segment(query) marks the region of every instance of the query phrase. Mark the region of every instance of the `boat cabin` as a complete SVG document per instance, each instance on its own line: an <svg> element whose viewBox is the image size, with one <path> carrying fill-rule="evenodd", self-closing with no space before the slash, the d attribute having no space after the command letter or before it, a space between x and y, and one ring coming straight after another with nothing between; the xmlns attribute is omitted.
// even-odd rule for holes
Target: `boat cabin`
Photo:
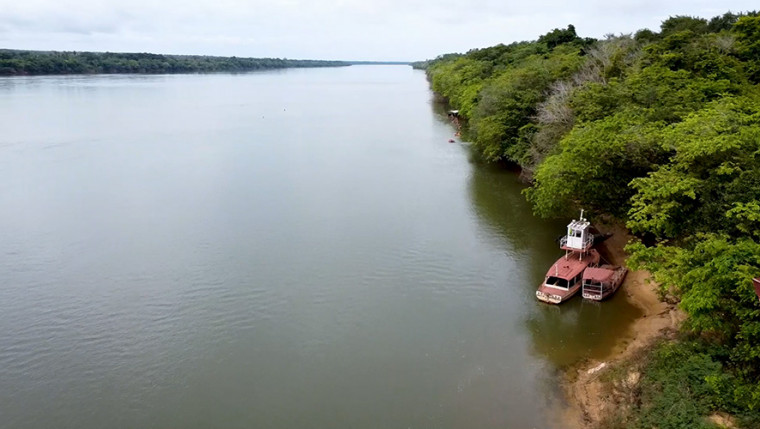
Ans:
<svg viewBox="0 0 760 429"><path fill-rule="evenodd" d="M760 278L754 278L753 281L755 292L759 299L760 299Z"/></svg>
<svg viewBox="0 0 760 429"><path fill-rule="evenodd" d="M584 271L590 266L596 266L599 262L600 256L595 252L589 252L582 255L580 259L570 258L572 259L560 258L549 270L545 278L544 285L554 289L568 290L576 286L580 286Z"/></svg>
<svg viewBox="0 0 760 429"><path fill-rule="evenodd" d="M581 279L581 275L579 274L574 277L570 279L568 279L556 276L551 276L547 277L545 281L545 285L549 287L566 290L576 285Z"/></svg>
<svg viewBox="0 0 760 429"><path fill-rule="evenodd" d="M613 294L621 284L628 270L623 267L605 265L601 267L589 267L584 271L583 276L582 294L583 298L600 301Z"/></svg>
<svg viewBox="0 0 760 429"><path fill-rule="evenodd" d="M567 227L567 235L561 239L560 246L563 250L570 251L587 252L593 246L594 238L590 230L591 224L587 219L583 218L583 211L581 211L581 217L577 220L573 220Z"/></svg>
<svg viewBox="0 0 760 429"><path fill-rule="evenodd" d="M614 271L610 269L604 268L588 268L584 273L583 278L584 282L584 286L591 286L602 287L610 284L612 279L614 275Z"/></svg>

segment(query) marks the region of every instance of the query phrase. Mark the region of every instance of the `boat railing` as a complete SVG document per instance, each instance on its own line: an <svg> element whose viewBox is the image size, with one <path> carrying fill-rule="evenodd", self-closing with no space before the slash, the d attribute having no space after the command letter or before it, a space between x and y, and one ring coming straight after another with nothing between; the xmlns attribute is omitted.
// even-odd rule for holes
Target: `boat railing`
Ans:
<svg viewBox="0 0 760 429"><path fill-rule="evenodd" d="M589 236L585 237L582 243L582 249L577 249L578 250L585 250L583 251L590 249L593 245L594 241L593 237L589 235ZM574 247L572 247L568 246L568 238L567 236L563 236L560 240L560 248L576 249Z"/></svg>
<svg viewBox="0 0 760 429"><path fill-rule="evenodd" d="M600 289L605 286L604 285L605 282L599 281L592 279L584 279L582 284L584 288L596 288Z"/></svg>

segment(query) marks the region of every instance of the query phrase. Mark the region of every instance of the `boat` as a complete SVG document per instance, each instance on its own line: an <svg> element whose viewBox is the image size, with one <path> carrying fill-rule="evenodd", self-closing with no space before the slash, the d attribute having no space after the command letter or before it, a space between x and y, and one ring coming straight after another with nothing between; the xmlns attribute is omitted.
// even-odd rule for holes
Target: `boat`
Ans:
<svg viewBox="0 0 760 429"><path fill-rule="evenodd" d="M754 278L753 281L755 292L759 299L760 299L760 278Z"/></svg>
<svg viewBox="0 0 760 429"><path fill-rule="evenodd" d="M582 279L582 297L585 299L600 301L606 299L616 292L621 285L628 271L624 266L603 265L599 267L590 267L585 270Z"/></svg>
<svg viewBox="0 0 760 429"><path fill-rule="evenodd" d="M538 300L552 304L559 304L566 301L579 292L582 286L582 277L587 268L598 266L601 258L598 252L592 248L594 244L594 238L591 232L591 224L583 216L582 210L579 220L573 220L568 226L567 235L561 238L559 247L565 251L565 255L557 260L547 272L544 280L535 293Z"/></svg>

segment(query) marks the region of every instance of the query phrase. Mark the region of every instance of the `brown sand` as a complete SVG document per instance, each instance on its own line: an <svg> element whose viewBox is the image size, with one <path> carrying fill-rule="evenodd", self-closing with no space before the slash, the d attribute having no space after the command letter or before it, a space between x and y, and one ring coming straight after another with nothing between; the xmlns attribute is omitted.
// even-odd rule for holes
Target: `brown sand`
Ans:
<svg viewBox="0 0 760 429"><path fill-rule="evenodd" d="M601 360L584 361L567 372L563 387L570 407L562 413L563 427L572 428L596 428L605 414L609 414L612 401L607 395L605 387L599 377L605 370L633 356L667 333L675 331L684 318L684 314L673 305L660 301L655 290L655 285L648 282L649 273L645 271L631 271L627 276L618 293L624 293L627 299L643 311L642 316L634 321L628 335L621 337L608 356ZM600 252L604 258L616 265L624 264L626 255L623 249L630 237L625 229L618 225L598 225L599 229L604 232L613 232L614 235L600 246ZM632 373L630 382L638 382L638 373Z"/></svg>

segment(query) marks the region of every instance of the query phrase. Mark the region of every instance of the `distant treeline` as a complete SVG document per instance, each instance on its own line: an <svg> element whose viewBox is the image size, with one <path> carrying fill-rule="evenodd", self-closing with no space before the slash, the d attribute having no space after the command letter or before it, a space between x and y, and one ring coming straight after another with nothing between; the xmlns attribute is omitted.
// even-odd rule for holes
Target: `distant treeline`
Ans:
<svg viewBox="0 0 760 429"><path fill-rule="evenodd" d="M351 66L352 65L410 65L410 62L398 61L350 61Z"/></svg>
<svg viewBox="0 0 760 429"><path fill-rule="evenodd" d="M413 69L423 70L427 70L431 65L441 63L452 61L464 56L464 54L458 53L449 53L447 54L439 55L436 59L432 60L426 60L411 62L410 64Z"/></svg>
<svg viewBox="0 0 760 429"><path fill-rule="evenodd" d="M180 73L241 72L270 69L316 67L330 67L347 66L351 63L340 61L299 60L272 58L252 58L155 54L147 53L73 52L5 50L0 50L0 76L27 75L92 74L136 73L147 74Z"/></svg>

